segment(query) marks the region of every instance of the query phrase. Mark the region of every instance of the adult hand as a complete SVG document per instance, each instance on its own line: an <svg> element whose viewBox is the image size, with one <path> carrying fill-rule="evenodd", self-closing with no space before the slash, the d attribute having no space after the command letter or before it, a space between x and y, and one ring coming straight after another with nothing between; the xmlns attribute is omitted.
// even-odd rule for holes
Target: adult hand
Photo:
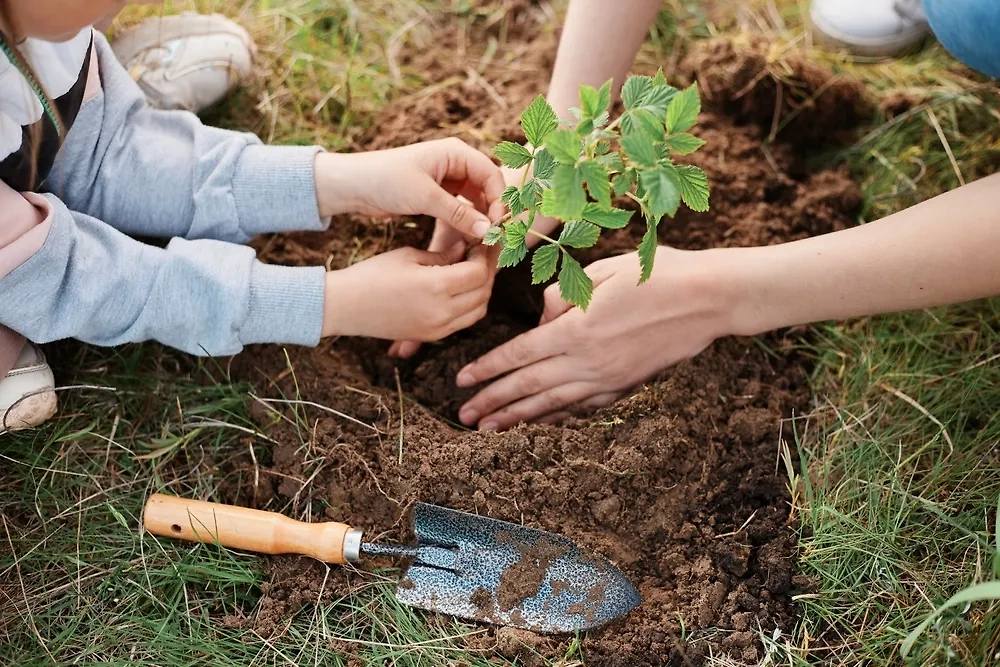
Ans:
<svg viewBox="0 0 1000 667"><path fill-rule="evenodd" d="M483 238L490 227L490 221L499 219L503 213L503 204L500 199L505 186L502 173L489 157L455 137L381 151L357 153L319 153L315 162L315 179L320 213L323 217L345 212L356 212L374 216L399 215L427 215L443 221L468 238ZM448 244L436 250L440 251L454 244Z"/></svg>
<svg viewBox="0 0 1000 667"><path fill-rule="evenodd" d="M660 246L651 280L639 286L640 266L635 252L598 261L586 268L595 285L592 301L586 313L562 300L555 284L546 289L544 313L538 327L500 346L463 368L456 379L460 388L494 380L461 408L460 421L484 430L502 430L524 422L554 422L566 417L571 406L596 407L611 403L623 393L668 366L698 354L715 339L730 332L729 307L716 278L724 272L726 250L687 252Z"/></svg>

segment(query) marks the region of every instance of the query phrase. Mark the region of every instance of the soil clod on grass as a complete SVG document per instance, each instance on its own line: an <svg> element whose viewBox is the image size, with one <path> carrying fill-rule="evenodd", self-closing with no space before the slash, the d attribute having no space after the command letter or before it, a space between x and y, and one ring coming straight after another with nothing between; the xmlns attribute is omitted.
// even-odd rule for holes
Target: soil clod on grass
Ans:
<svg viewBox="0 0 1000 667"><path fill-rule="evenodd" d="M441 343L426 346L409 362L385 358L385 341L335 341L313 349L288 350L295 377L289 377L284 350L265 346L237 361L236 375L278 388L372 424L377 430L322 412L308 411L308 434L289 421L261 424L279 444L259 465L260 487L251 498L245 489L222 487L229 500L250 504L296 497L327 509L328 516L398 540L408 539L401 517L414 499L557 532L610 558L638 587L644 603L621 621L583 636L581 650L589 666L697 664L710 652L747 660L759 655L753 630L792 630L796 542L786 483L775 465L782 419L808 406L807 363L780 333L752 340L722 339L696 358L663 372L633 395L589 418L572 418L558 426L521 426L503 434L474 432L455 427L456 410L470 394L454 387L454 377L463 364L533 325L533 293L516 272L502 272L497 292L523 295L515 305L497 298L484 322ZM829 117L800 105L798 118L764 151L774 113L774 88L701 113L699 135L709 143L691 161L707 172L713 187L711 213L684 212L660 226L660 242L688 249L780 243L851 226L861 202L860 191L844 171L806 172L803 156L817 135L807 127L833 131L849 126L842 105ZM399 99L387 109L361 147L382 147L453 135L485 149L500 139L519 140L516 115L545 84L555 41L549 34L523 29L541 65L512 74L501 65L482 74L508 107L498 109L480 83L467 80ZM372 221L342 216L323 236L288 235L264 242L265 257L275 262L345 265L357 257L404 244L422 246L430 239L431 221ZM544 558L528 558L503 584L495 602L488 593L475 602L487 616L494 603L507 610L538 591ZM580 256L585 262L636 248L638 231L626 228ZM691 61L705 88L718 91L722 81L733 81L724 57ZM810 65L807 82L837 99L852 100L854 85ZM452 57L430 45L428 53L406 55L425 63L427 77L444 82L453 71ZM500 655L524 656L522 636L491 628ZM563 656L569 638L531 638L531 654ZM332 594L348 590L347 573L334 569L325 584ZM400 420L394 370L398 370L407 407ZM287 565L297 569L308 583L310 570L297 559ZM436 43L444 50L455 36L445 32ZM405 455L399 463L398 446L401 420ZM280 623L267 604L268 622ZM288 479L310 480L307 488Z"/></svg>

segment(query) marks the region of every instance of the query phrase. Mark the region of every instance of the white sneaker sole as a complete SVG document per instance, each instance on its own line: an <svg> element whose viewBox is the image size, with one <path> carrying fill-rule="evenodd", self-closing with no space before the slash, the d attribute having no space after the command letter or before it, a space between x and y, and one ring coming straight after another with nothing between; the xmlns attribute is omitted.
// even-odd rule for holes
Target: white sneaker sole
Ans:
<svg viewBox="0 0 1000 667"><path fill-rule="evenodd" d="M809 17L814 39L829 48L846 50L856 56L878 58L890 58L902 55L919 47L926 39L930 33L928 26L915 26L898 34L882 38L863 38L842 33L823 19L818 17L814 11L810 11Z"/></svg>

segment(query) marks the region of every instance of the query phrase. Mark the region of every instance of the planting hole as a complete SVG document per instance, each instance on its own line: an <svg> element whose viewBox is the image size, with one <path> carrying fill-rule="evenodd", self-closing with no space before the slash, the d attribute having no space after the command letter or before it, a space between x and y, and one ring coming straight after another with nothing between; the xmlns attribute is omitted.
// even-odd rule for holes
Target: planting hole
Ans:
<svg viewBox="0 0 1000 667"><path fill-rule="evenodd" d="M182 531L181 525L177 524L173 524L171 527L172 532L176 534L180 534Z"/></svg>

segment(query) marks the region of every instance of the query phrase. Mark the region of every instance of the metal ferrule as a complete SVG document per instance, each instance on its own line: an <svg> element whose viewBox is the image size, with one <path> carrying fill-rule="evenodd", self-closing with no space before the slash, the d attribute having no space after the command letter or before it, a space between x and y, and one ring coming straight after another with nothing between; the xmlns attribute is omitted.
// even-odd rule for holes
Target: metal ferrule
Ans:
<svg viewBox="0 0 1000 667"><path fill-rule="evenodd" d="M352 528L345 534L343 551L344 557L347 562L352 563L357 562L360 558L362 538L362 532L360 529Z"/></svg>

